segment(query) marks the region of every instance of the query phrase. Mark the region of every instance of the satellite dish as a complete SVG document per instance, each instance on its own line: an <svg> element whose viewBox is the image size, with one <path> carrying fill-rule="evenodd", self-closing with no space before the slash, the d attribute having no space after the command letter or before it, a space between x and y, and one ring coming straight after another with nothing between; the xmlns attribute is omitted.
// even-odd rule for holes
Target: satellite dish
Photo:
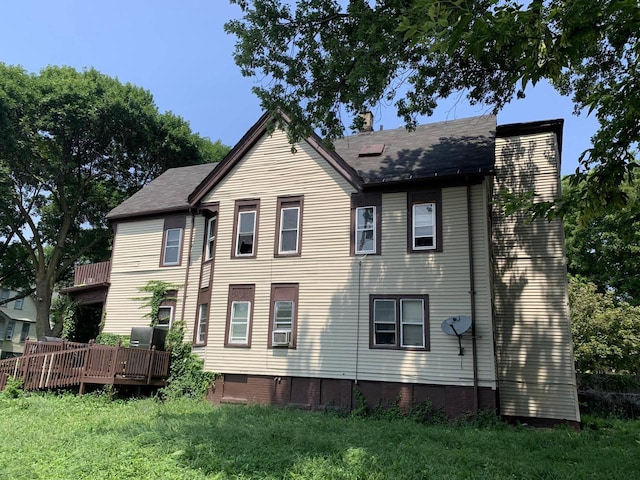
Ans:
<svg viewBox="0 0 640 480"><path fill-rule="evenodd" d="M449 317L442 322L441 327L442 331L446 334L452 336L457 336L459 343L459 355L464 355L464 350L461 343L461 339L462 335L470 329L472 324L472 320L470 316L461 315L459 316Z"/></svg>
<svg viewBox="0 0 640 480"><path fill-rule="evenodd" d="M441 327L444 333L448 335L454 336L458 336L463 334L468 331L472 323L471 316L462 315L460 316L450 317L443 321Z"/></svg>

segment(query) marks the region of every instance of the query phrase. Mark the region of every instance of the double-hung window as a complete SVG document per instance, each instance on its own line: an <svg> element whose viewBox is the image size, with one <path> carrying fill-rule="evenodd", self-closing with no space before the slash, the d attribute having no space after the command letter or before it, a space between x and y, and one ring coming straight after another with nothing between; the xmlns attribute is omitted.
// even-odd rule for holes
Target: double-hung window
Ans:
<svg viewBox="0 0 640 480"><path fill-rule="evenodd" d="M164 255L163 260L163 265L177 265L179 262L179 256L181 244L182 234L182 229L178 228L170 229L166 231Z"/></svg>
<svg viewBox="0 0 640 480"><path fill-rule="evenodd" d="M408 201L407 249L409 253L424 252L442 252L442 213L441 190L434 190L432 191L423 191L409 192L407 197Z"/></svg>
<svg viewBox="0 0 640 480"><path fill-rule="evenodd" d="M382 196L378 193L368 193L364 194L360 193L352 196L351 201L351 244L350 251L352 255L377 255L381 254L381 222Z"/></svg>
<svg viewBox="0 0 640 480"><path fill-rule="evenodd" d="M12 307L16 310L22 310L24 305L24 298L19 298L21 299L16 299L14 302L14 307Z"/></svg>
<svg viewBox="0 0 640 480"><path fill-rule="evenodd" d="M182 244L183 234L185 226L186 217L184 216L165 217L164 226L163 242L160 266L176 266L181 264Z"/></svg>
<svg viewBox="0 0 640 480"><path fill-rule="evenodd" d="M156 326L159 328L170 329L172 324L173 316L173 306L160 306L158 309L158 313L157 322Z"/></svg>
<svg viewBox="0 0 640 480"><path fill-rule="evenodd" d="M13 337L15 330L16 322L14 321L9 321L7 324L5 335L5 340L10 341L14 338Z"/></svg>
<svg viewBox="0 0 640 480"><path fill-rule="evenodd" d="M10 298L11 294L10 290L2 288L0 288L0 301L6 300ZM4 303L0 305L0 306L6 308L7 303Z"/></svg>
<svg viewBox="0 0 640 480"><path fill-rule="evenodd" d="M225 346L247 347L251 347L251 338L253 307L255 292L255 285L230 285L229 291L225 338Z"/></svg>
<svg viewBox="0 0 640 480"><path fill-rule="evenodd" d="M213 259L214 253L217 220L217 216L214 215L206 220L205 248L205 261Z"/></svg>
<svg viewBox="0 0 640 480"><path fill-rule="evenodd" d="M413 350L429 350L428 333L428 296L424 295L370 295L370 348L408 349Z"/></svg>
<svg viewBox="0 0 640 480"><path fill-rule="evenodd" d="M421 203L412 205L413 211L413 216L412 237L414 250L427 250L436 248L435 226L436 228L435 211L436 207L434 203Z"/></svg>
<svg viewBox="0 0 640 480"><path fill-rule="evenodd" d="M275 256L291 256L300 255L301 251L302 225L302 218L303 196L290 196L288 197L279 197L277 203L276 233Z"/></svg>
<svg viewBox="0 0 640 480"><path fill-rule="evenodd" d="M234 237L232 257L238 258L247 257L251 258L256 256L257 248L258 227L259 205L259 200L242 200L236 201L235 212L235 218Z"/></svg>
<svg viewBox="0 0 640 480"><path fill-rule="evenodd" d="M208 303L203 303L199 305L198 314L198 320L195 338L195 343L199 345L206 344L208 321Z"/></svg>
<svg viewBox="0 0 640 480"><path fill-rule="evenodd" d="M370 254L376 252L376 207L374 206L356 207L355 241L355 254Z"/></svg>
<svg viewBox="0 0 640 480"><path fill-rule="evenodd" d="M269 324L269 332L268 347L282 347L295 348L297 336L297 311L299 288L299 284L272 284L271 291L271 302Z"/></svg>
<svg viewBox="0 0 640 480"><path fill-rule="evenodd" d="M21 329L20 342L25 342L27 339L29 334L30 328L30 324L26 322L23 322L22 325Z"/></svg>

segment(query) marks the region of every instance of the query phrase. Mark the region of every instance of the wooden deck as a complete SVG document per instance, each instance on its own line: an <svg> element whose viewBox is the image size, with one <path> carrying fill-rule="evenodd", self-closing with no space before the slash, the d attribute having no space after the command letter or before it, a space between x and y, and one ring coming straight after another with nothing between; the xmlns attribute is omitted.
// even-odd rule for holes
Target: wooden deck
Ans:
<svg viewBox="0 0 640 480"><path fill-rule="evenodd" d="M87 344L68 342L36 342L27 340L23 356L0 361L0 390L4 390L9 376L22 380L24 390L39 390L78 386L80 394L84 393L85 387L90 384L110 385L165 386L169 371L170 352L98 345L93 343Z"/></svg>

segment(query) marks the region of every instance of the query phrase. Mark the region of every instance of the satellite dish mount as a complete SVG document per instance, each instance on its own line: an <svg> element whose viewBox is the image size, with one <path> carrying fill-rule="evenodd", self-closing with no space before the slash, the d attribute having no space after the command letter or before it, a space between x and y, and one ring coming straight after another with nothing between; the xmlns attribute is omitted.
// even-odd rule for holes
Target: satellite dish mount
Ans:
<svg viewBox="0 0 640 480"><path fill-rule="evenodd" d="M463 334L469 330L472 324L472 320L471 317L464 315L459 316L450 317L442 321L441 328L444 333L451 336L455 336L458 338L459 346L459 356L465 355L461 340Z"/></svg>

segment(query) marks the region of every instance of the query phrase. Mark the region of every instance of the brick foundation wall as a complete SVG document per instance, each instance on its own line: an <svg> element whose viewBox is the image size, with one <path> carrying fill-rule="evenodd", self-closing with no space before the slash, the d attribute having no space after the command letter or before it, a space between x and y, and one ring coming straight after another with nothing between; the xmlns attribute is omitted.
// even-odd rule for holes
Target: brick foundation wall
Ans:
<svg viewBox="0 0 640 480"><path fill-rule="evenodd" d="M333 408L346 411L352 410L357 403L354 397L354 386L358 389L364 398L368 407L372 408L379 403L384 406L390 406L399 400L399 406L406 410L424 401L430 401L434 410L441 410L448 416L453 418L472 411L474 407L474 387L440 385L411 384L368 381L358 381L356 386L352 380L294 377L282 377L230 374L222 374L207 394L207 399L215 404L228 403L245 403L281 406L290 405L313 410ZM487 411L497 411L497 391L482 386L479 390L479 409Z"/></svg>

